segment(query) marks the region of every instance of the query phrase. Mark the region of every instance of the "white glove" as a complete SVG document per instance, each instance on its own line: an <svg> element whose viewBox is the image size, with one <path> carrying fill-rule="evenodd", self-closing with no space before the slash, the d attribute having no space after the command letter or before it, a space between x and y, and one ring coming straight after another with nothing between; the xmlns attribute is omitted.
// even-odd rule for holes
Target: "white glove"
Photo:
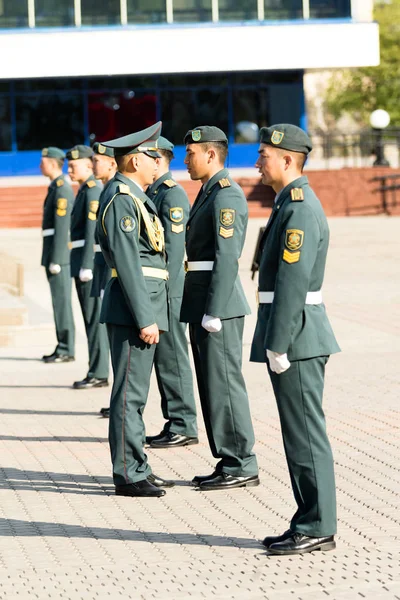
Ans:
<svg viewBox="0 0 400 600"><path fill-rule="evenodd" d="M291 365L287 357L287 353L281 354L271 351L267 349L266 353L269 361L271 371L276 372L274 373L280 374L286 371Z"/></svg>
<svg viewBox="0 0 400 600"><path fill-rule="evenodd" d="M218 332L222 329L222 325L221 321L218 317L214 317L209 315L204 315L201 324L204 329L211 333Z"/></svg>
<svg viewBox="0 0 400 600"><path fill-rule="evenodd" d="M59 264L51 263L50 262L49 269L50 273L54 275L58 275L61 271L61 267Z"/></svg>
<svg viewBox="0 0 400 600"><path fill-rule="evenodd" d="M92 280L93 278L93 271L90 269L80 269L79 274L79 279L83 282L88 282Z"/></svg>

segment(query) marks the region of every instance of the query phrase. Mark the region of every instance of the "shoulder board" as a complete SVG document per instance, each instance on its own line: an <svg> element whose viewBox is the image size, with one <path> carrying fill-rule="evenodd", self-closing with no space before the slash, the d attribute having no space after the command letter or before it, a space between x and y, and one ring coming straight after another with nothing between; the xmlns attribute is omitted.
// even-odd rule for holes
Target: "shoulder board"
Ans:
<svg viewBox="0 0 400 600"><path fill-rule="evenodd" d="M291 197L292 201L302 201L304 200L304 196L303 189L301 188L294 188L292 189L291 190Z"/></svg>
<svg viewBox="0 0 400 600"><path fill-rule="evenodd" d="M87 187L92 188L96 186L96 182L93 180L89 180L87 183Z"/></svg>
<svg viewBox="0 0 400 600"><path fill-rule="evenodd" d="M60 187L64 185L64 180L62 179L58 179L56 183L57 187Z"/></svg>
<svg viewBox="0 0 400 600"><path fill-rule="evenodd" d="M131 192L130 187L126 184L120 184L117 189L119 193L126 194L130 194Z"/></svg>
<svg viewBox="0 0 400 600"><path fill-rule="evenodd" d="M163 183L169 187L170 188L171 188L177 185L177 184L174 180L170 179L166 180Z"/></svg>
<svg viewBox="0 0 400 600"><path fill-rule="evenodd" d="M224 178L220 180L218 182L221 188L230 187L231 185L231 184L228 178Z"/></svg>

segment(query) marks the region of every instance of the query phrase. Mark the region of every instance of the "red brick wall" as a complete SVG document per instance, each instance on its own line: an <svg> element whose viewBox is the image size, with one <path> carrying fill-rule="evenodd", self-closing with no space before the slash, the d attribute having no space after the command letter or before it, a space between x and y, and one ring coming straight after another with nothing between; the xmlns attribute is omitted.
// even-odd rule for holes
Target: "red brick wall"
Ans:
<svg viewBox="0 0 400 600"><path fill-rule="evenodd" d="M337 170L311 171L307 173L310 183L320 200L328 216L346 216L378 214L382 213L381 195L377 192L378 182L370 182L373 177L396 172L391 168L359 168L358 169L348 168ZM43 202L46 192L46 187L28 187L0 188L0 228L7 227L40 227L42 214ZM240 178L236 180L241 185L248 200L250 217L268 217L273 201L274 194L272 189L261 184L259 178ZM193 202L200 186L200 182L184 181L182 183L188 194L190 201ZM397 193L397 206L391 207L389 212L400 215L400 189ZM391 192L388 192L388 201L392 202Z"/></svg>

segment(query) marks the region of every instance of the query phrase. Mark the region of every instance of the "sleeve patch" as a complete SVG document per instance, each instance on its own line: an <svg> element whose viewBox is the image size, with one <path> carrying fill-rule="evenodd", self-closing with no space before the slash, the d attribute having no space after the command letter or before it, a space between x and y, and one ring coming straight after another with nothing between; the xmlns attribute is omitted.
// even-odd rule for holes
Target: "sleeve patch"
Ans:
<svg viewBox="0 0 400 600"><path fill-rule="evenodd" d="M224 178L220 180L218 182L221 188L230 187L231 185L231 184L228 178Z"/></svg>
<svg viewBox="0 0 400 600"><path fill-rule="evenodd" d="M288 249L292 251L298 250L302 247L304 239L304 231L296 229L287 229L285 236L285 244Z"/></svg>
<svg viewBox="0 0 400 600"><path fill-rule="evenodd" d="M299 262L300 258L300 251L294 252L290 252L286 249L284 249L283 254L283 260L288 263L291 264L298 262Z"/></svg>
<svg viewBox="0 0 400 600"><path fill-rule="evenodd" d="M56 183L57 187L60 187L64 185L64 180L62 179L58 179Z"/></svg>
<svg viewBox="0 0 400 600"><path fill-rule="evenodd" d="M225 227L221 226L220 225L219 231L219 235L226 239L229 238L233 237L234 233L234 228L230 229L226 229Z"/></svg>
<svg viewBox="0 0 400 600"><path fill-rule="evenodd" d="M178 234L184 231L184 227L182 222L180 225L177 225L173 223L171 226L171 231L177 234Z"/></svg>
<svg viewBox="0 0 400 600"><path fill-rule="evenodd" d="M174 180L170 179L166 180L164 182L165 186L166 185L170 188L175 187L177 184Z"/></svg>
<svg viewBox="0 0 400 600"><path fill-rule="evenodd" d="M176 223L178 223L182 221L184 216L183 212L183 208L179 207L174 207L169 209L170 220Z"/></svg>
<svg viewBox="0 0 400 600"><path fill-rule="evenodd" d="M233 209L221 209L220 212L220 220L221 224L225 226L230 226L234 224L236 211Z"/></svg>
<svg viewBox="0 0 400 600"><path fill-rule="evenodd" d="M91 220L96 221L96 213L90 212L88 214L88 219Z"/></svg>
<svg viewBox="0 0 400 600"><path fill-rule="evenodd" d="M63 217L67 214L67 210L66 209L58 208L56 211L57 216Z"/></svg>
<svg viewBox="0 0 400 600"><path fill-rule="evenodd" d="M65 198L60 198L58 199L57 200L57 209L66 209L68 204L68 200Z"/></svg>
<svg viewBox="0 0 400 600"><path fill-rule="evenodd" d="M89 180L87 183L87 187L92 188L96 186L96 182L93 180Z"/></svg>
<svg viewBox="0 0 400 600"><path fill-rule="evenodd" d="M124 194L130 194L130 189L128 185L126 184L120 184L118 187L118 192Z"/></svg>
<svg viewBox="0 0 400 600"><path fill-rule="evenodd" d="M303 201L304 199L304 193L302 188L293 188L291 191L291 197L292 201Z"/></svg>
<svg viewBox="0 0 400 600"><path fill-rule="evenodd" d="M89 204L89 211L95 214L97 213L99 206L99 201L95 200L97 201L90 201Z"/></svg>
<svg viewBox="0 0 400 600"><path fill-rule="evenodd" d="M133 232L136 226L136 223L133 217L129 215L125 215L127 216L122 217L120 221L120 227L123 232L128 233Z"/></svg>

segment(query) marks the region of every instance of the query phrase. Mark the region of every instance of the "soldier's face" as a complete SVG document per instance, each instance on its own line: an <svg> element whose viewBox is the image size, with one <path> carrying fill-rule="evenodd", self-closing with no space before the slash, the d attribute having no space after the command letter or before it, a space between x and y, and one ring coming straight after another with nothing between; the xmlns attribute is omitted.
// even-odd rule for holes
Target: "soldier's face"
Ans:
<svg viewBox="0 0 400 600"><path fill-rule="evenodd" d="M50 159L46 157L42 157L39 167L41 172L44 176L48 177L51 175L52 167L52 159Z"/></svg>
<svg viewBox="0 0 400 600"><path fill-rule="evenodd" d="M192 180L200 180L205 177L206 177L208 172L210 163L209 158L209 153L205 152L201 144L188 144L186 147L186 155L184 160L184 164L186 164L188 172Z"/></svg>
<svg viewBox="0 0 400 600"><path fill-rule="evenodd" d="M81 159L73 160L69 161L68 166L68 173L72 181L82 182L86 180L91 174L93 170L92 160L85 158Z"/></svg>
<svg viewBox="0 0 400 600"><path fill-rule="evenodd" d="M284 170L285 161L284 160L281 152L277 149L265 144L261 143L258 152L259 154L258 159L255 165L261 175L263 185L272 185L280 181Z"/></svg>
<svg viewBox="0 0 400 600"><path fill-rule="evenodd" d="M108 179L113 171L115 162L114 159L108 156L104 155L95 154L92 159L93 163L93 170L94 176L98 179Z"/></svg>
<svg viewBox="0 0 400 600"><path fill-rule="evenodd" d="M134 155L136 163L136 168L142 184L143 186L150 185L154 180L156 176L158 168L158 164L156 159L144 153L138 153L140 154Z"/></svg>

